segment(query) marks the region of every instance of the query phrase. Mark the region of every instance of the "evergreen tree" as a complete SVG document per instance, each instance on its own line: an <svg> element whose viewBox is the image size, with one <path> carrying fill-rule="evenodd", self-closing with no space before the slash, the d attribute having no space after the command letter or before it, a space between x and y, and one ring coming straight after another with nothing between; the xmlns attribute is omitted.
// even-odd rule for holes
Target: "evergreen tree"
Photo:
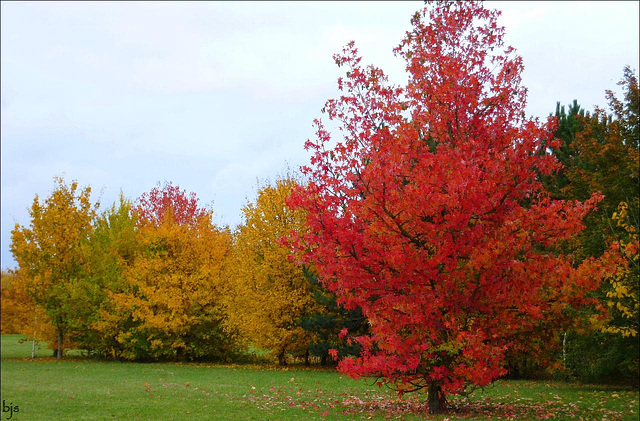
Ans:
<svg viewBox="0 0 640 421"><path fill-rule="evenodd" d="M305 268L304 273L310 284L310 290L319 310L304 315L301 320L301 325L304 330L310 333L313 338L309 346L310 355L320 357L322 366L327 364L330 349L337 349L340 356L355 356L360 354L361 348L359 344L344 337L340 332L346 329L350 337L368 334L368 322L362 313L361 308L357 307L349 310L338 304L336 295L331 292L318 281L317 275Z"/></svg>

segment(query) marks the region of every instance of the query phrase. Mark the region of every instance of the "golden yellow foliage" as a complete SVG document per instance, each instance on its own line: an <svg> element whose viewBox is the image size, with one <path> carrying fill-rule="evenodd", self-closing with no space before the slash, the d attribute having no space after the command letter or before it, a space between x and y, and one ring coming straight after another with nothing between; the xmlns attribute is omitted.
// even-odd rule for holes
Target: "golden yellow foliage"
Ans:
<svg viewBox="0 0 640 421"><path fill-rule="evenodd" d="M250 203L243 209L244 221L235 234L233 257L229 278L230 282L227 304L227 311L231 322L252 346L265 350L269 350L277 356L281 364L285 363L286 353L306 350L310 340L310 335L301 328L300 321L304 313L314 311L316 304L312 297L308 281L305 277L302 267L290 260L290 250L279 241L292 231L305 232L305 214L301 211L293 211L286 206L285 201L296 184L292 178L277 180L275 186L269 185L259 189L255 203Z"/></svg>
<svg viewBox="0 0 640 421"><path fill-rule="evenodd" d="M225 330L221 299L224 280L223 275L231 246L231 233L226 229L220 229L213 225L210 212L206 212L191 224L179 224L169 215L158 225L145 223L139 227L138 233L142 250L130 262L123 272L127 285L120 291L109 291L109 300L102 310L100 319L93 327L104 336L112 336L115 340L113 346L105 351L113 356L130 359L222 357L229 347L233 334Z"/></svg>
<svg viewBox="0 0 640 421"><path fill-rule="evenodd" d="M64 344L65 339L76 332L86 329L87 315L91 310L91 286L87 283L86 270L87 242L92 229L92 221L96 215L97 203L94 207L90 201L91 187L78 190L78 184L75 180L68 187L62 178L56 176L54 192L42 203L36 195L30 210L31 223L28 228L17 224L12 232L11 250L19 266L17 271L20 276L27 280L26 289L31 298L44 309L56 331L58 356L62 356L63 349L71 344Z"/></svg>
<svg viewBox="0 0 640 421"><path fill-rule="evenodd" d="M636 337L638 333L639 299L638 253L639 249L638 228L631 223L629 216L629 205L625 202L621 202L612 218L618 227L622 228L625 234L616 244L618 255L623 258L618 261L617 271L608 279L611 287L606 295L608 299L606 303L612 316L611 321L600 329L604 332L619 334L625 337Z"/></svg>

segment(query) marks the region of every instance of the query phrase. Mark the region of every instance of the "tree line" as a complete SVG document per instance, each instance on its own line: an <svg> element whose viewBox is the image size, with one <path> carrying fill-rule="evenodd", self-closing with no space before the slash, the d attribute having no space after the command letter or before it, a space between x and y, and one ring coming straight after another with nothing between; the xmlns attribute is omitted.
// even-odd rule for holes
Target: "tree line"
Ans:
<svg viewBox="0 0 640 421"><path fill-rule="evenodd" d="M327 349L341 345L337 335L345 323L355 328L366 329L366 322L360 313L339 308L330 294L319 285L312 267L298 265L289 258L289 249L280 239L292 229L304 229L304 213L287 208L285 201L296 182L291 178L283 178L260 189L255 203L249 203L243 210L245 222L234 231L214 225L212 210L201 206L196 196L169 182L155 187L133 202L123 196L102 213L90 202L91 187L80 188L77 182L68 183L56 176L53 193L42 202L36 196L30 210L30 226L15 225L11 247L19 269L2 273L2 333L34 334L54 348L54 355L61 359L66 349L79 349L91 355L129 360L209 360L230 361L241 357L250 347L273 353L281 364L286 364L287 356L316 357L326 363Z"/></svg>

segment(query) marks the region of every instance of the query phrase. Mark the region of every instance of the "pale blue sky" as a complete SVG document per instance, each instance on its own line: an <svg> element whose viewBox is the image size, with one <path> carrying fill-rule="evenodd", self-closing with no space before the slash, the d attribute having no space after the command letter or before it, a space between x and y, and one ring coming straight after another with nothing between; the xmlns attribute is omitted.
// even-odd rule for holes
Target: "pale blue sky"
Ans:
<svg viewBox="0 0 640 421"><path fill-rule="evenodd" d="M107 207L116 200L121 189L132 200L164 179L196 193L203 204L213 206L216 222L233 227L241 221L241 207L254 197L258 179L265 180L308 162L303 142L314 135L312 124L327 99L337 94L336 80L341 74L331 58L350 40L355 40L365 63L377 64L396 82L404 79L403 64L391 53L410 26L411 14L422 7L423 1L403 2L1 2L1 267L16 266L9 250L10 232L15 223L29 224L28 209L36 193L44 198L52 191L54 175L93 187L93 197ZM638 69L638 2L489 2L485 5L503 10L502 24L506 26L506 42L517 49L526 66L522 83L529 88L529 114L545 118L559 100L565 104L577 99L586 109L605 104L604 89L615 89L625 63Z"/></svg>

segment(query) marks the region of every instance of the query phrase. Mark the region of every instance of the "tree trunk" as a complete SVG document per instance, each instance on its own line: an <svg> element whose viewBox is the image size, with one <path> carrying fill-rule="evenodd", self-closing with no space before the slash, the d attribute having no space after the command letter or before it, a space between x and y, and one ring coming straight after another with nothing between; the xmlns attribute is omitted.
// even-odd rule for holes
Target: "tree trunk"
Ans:
<svg viewBox="0 0 640 421"><path fill-rule="evenodd" d="M310 353L308 349L307 349L305 353L305 366L309 366L310 364Z"/></svg>
<svg viewBox="0 0 640 421"><path fill-rule="evenodd" d="M321 357L321 366L323 366L327 365L327 356L328 358L327 354L323 354Z"/></svg>
<svg viewBox="0 0 640 421"><path fill-rule="evenodd" d="M562 348L563 367L566 371L567 366L566 363L566 346L567 332L565 331L563 335Z"/></svg>
<svg viewBox="0 0 640 421"><path fill-rule="evenodd" d="M439 414L443 413L446 408L446 402L441 387L440 383L436 382L429 383L428 394L428 406L430 414Z"/></svg>
<svg viewBox="0 0 640 421"><path fill-rule="evenodd" d="M283 366L287 366L286 355L285 349L281 349L283 350L278 354L278 357L279 365Z"/></svg>
<svg viewBox="0 0 640 421"><path fill-rule="evenodd" d="M34 306L34 331L32 345L32 359L35 358L35 347L36 343L37 325L37 306L38 305Z"/></svg>
<svg viewBox="0 0 640 421"><path fill-rule="evenodd" d="M182 348L177 348L175 352L176 360L178 361L182 361L186 359L185 352L186 351Z"/></svg>
<svg viewBox="0 0 640 421"><path fill-rule="evenodd" d="M58 333L58 341L56 358L58 359L62 359L63 347L63 334L60 330Z"/></svg>

